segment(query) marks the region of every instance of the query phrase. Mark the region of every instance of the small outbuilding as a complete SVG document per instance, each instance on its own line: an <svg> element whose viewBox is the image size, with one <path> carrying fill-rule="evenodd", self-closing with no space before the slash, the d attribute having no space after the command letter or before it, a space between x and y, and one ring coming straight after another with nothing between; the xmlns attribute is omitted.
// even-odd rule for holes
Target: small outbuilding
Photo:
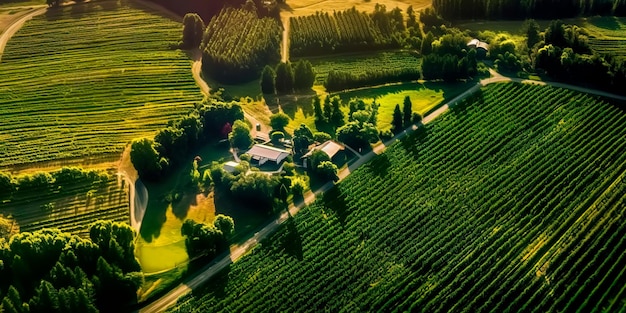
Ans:
<svg viewBox="0 0 626 313"><path fill-rule="evenodd" d="M307 168L307 161L314 151L320 150L326 153L331 160L339 151L345 150L345 146L337 142L332 140L328 140L328 141L316 146L310 150L304 155L301 157L303 166Z"/></svg>
<svg viewBox="0 0 626 313"><path fill-rule="evenodd" d="M476 49L477 54L476 54L479 59L485 58L489 50L489 45L485 42L480 41L477 39L473 39L467 43L467 47L471 49Z"/></svg>
<svg viewBox="0 0 626 313"><path fill-rule="evenodd" d="M237 166L239 166L239 163L234 161L229 161L223 164L223 169L227 172L233 174L231 173L235 172Z"/></svg>
<svg viewBox="0 0 626 313"><path fill-rule="evenodd" d="M290 152L286 150L262 144L256 144L250 149L246 153L250 155L252 160L258 161L258 165L262 165L268 161L275 162L277 164L281 163L286 157L290 155Z"/></svg>

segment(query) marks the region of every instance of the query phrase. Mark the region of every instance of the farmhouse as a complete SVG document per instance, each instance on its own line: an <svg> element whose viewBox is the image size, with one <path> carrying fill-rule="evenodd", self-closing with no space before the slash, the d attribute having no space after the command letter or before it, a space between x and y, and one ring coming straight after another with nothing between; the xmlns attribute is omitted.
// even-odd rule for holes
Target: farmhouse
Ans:
<svg viewBox="0 0 626 313"><path fill-rule="evenodd" d="M261 144L256 144L249 150L246 153L250 155L253 160L257 161L259 165L263 165L266 161L272 161L278 164L283 161L286 157L290 155L290 152L286 150L274 147Z"/></svg>
<svg viewBox="0 0 626 313"><path fill-rule="evenodd" d="M326 153L331 160L339 151L345 150L345 146L332 140L329 140L317 146L316 146L310 150L304 155L301 157L303 166L307 168L307 161L312 154L316 150L320 150Z"/></svg>
<svg viewBox="0 0 626 313"><path fill-rule="evenodd" d="M473 39L467 43L467 47L471 49L471 48L476 49L478 58L484 58L489 50L489 46L486 42L482 42L475 38Z"/></svg>

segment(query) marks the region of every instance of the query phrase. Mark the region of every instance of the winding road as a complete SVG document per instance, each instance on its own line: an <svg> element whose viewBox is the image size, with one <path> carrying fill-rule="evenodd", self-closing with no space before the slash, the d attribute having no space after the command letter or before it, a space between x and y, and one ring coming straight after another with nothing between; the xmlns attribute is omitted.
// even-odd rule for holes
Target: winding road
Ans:
<svg viewBox="0 0 626 313"><path fill-rule="evenodd" d="M22 25L26 22L34 17L45 13L48 7L41 7L25 15L17 20L6 29L0 36L0 62L8 40L22 27Z"/></svg>

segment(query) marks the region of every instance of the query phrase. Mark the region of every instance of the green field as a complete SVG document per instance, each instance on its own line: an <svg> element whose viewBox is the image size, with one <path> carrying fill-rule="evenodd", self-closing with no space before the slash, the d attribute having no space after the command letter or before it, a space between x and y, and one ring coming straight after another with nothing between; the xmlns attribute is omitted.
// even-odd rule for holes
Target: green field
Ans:
<svg viewBox="0 0 626 313"><path fill-rule="evenodd" d="M0 127L0 168L21 164L105 154L117 159L125 144L134 138L152 135L169 121L187 112L202 97L191 76L190 61L183 52L170 49L169 45L180 39L181 25L151 12L114 1L98 1L66 7L51 11L28 22L8 43L0 64L0 113L2 120Z"/></svg>
<svg viewBox="0 0 626 313"><path fill-rule="evenodd" d="M93 183L86 181L78 181L71 185L62 186L57 190L50 192L39 190L25 195L19 194L9 201L0 202L0 213L6 216L11 216L19 225L22 232L30 232L45 228L57 228L63 231L81 235L88 235L88 225L98 220L109 220L129 223L129 199L128 188L113 170L108 170L109 180L101 183Z"/></svg>
<svg viewBox="0 0 626 313"><path fill-rule="evenodd" d="M390 146L386 152L353 173L314 204L304 209L261 245L191 295L181 298L173 312L348 312L371 311L481 312L529 311L546 312L616 312L625 308L626 292L626 224L622 221L626 210L626 130L626 112L595 97L557 88L504 83L485 87L480 93L409 137Z"/></svg>
<svg viewBox="0 0 626 313"><path fill-rule="evenodd" d="M375 100L380 106L379 108L377 128L382 131L391 129L391 123L394 109L396 104L400 104L401 109L405 97L409 96L412 102L412 110L423 115L447 100L449 100L471 87L470 83L460 83L412 83L396 84L387 86L369 87L353 91L336 93L331 95L337 95L341 97L345 116L349 114L349 108L348 104L351 98L358 98L363 100L367 103L371 103ZM281 103L281 108L292 119L286 129L293 130L303 123L315 130L316 128L312 100L310 97L304 97L289 103Z"/></svg>
<svg viewBox="0 0 626 313"><path fill-rule="evenodd" d="M421 59L415 56L411 53L407 51L388 51L384 52L367 53L351 54L344 54L332 56L308 58L312 64L316 73L315 85L322 85L331 70L337 71L348 72L357 75L381 68L388 70L392 70L401 69L409 67L413 67L417 68L421 66Z"/></svg>

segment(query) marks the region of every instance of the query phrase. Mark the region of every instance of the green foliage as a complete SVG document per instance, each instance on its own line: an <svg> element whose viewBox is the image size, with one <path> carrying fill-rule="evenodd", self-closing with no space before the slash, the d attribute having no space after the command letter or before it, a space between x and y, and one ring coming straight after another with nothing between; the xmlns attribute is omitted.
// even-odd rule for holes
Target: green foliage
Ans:
<svg viewBox="0 0 626 313"><path fill-rule="evenodd" d="M517 84L493 84L455 109L426 125L424 129L387 147L384 153L353 172L344 180L293 217L293 227L286 224L250 253L231 265L227 282L214 280L177 305L174 311L204 310L235 311L253 302L257 311L281 310L291 312L326 310L333 312L373 311L476 312L515 312L519 311L566 312L620 311L625 299L623 278L626 225L621 218L626 212L625 156L626 115L621 109L596 97L558 88ZM546 254L552 260L545 273L537 270L545 266Z"/></svg>
<svg viewBox="0 0 626 313"><path fill-rule="evenodd" d="M532 19L530 19L525 21L522 29L526 37L526 45L528 49L531 49L537 44L541 41L540 27L536 21Z"/></svg>
<svg viewBox="0 0 626 313"><path fill-rule="evenodd" d="M297 56L304 56L317 55L335 52L362 51L363 48L382 48L390 46L390 39L385 37L382 33L381 30L367 13L358 11L354 8L348 10L335 12L332 15L326 12L318 12L314 15L293 17L290 18L290 55Z"/></svg>
<svg viewBox="0 0 626 313"><path fill-rule="evenodd" d="M315 96L314 96L312 101L314 109L315 122L318 123L322 123L326 122L326 118L323 111L322 110L322 106L320 97L317 95Z"/></svg>
<svg viewBox="0 0 626 313"><path fill-rule="evenodd" d="M369 123L362 123L357 121L353 121L348 123L337 130L337 138L338 140L355 149L366 149L370 147L370 144L377 142L379 140L378 136L378 132L376 128L373 124Z"/></svg>
<svg viewBox="0 0 626 313"><path fill-rule="evenodd" d="M277 178L262 173L254 172L243 175L237 175L234 179L231 184L230 190L234 198L247 203L254 204L254 206L260 210L264 210L269 213L274 196L274 192L279 183Z"/></svg>
<svg viewBox="0 0 626 313"><path fill-rule="evenodd" d="M292 177L291 182L290 188L294 196L303 196L305 189L306 191L309 187L308 176L294 176L296 177Z"/></svg>
<svg viewBox="0 0 626 313"><path fill-rule="evenodd" d="M284 63L282 62L277 65L276 69L275 84L276 92L284 94L293 92L295 79L294 76L294 72L290 62Z"/></svg>
<svg viewBox="0 0 626 313"><path fill-rule="evenodd" d="M368 69L364 74L355 74L348 72L337 71L331 70L328 74L324 82L324 86L327 91L338 91L347 89L351 89L368 86L374 86L392 82L400 82L417 80L421 78L421 72L419 68L414 68L408 67L397 69L391 69L383 67L376 69Z"/></svg>
<svg viewBox="0 0 626 313"><path fill-rule="evenodd" d="M272 143L277 144L282 140L285 138L285 134L281 131L273 131L270 136L271 138Z"/></svg>
<svg viewBox="0 0 626 313"><path fill-rule="evenodd" d="M293 148L296 155L300 155L306 153L309 147L313 142L313 133L309 127L302 123L298 128L294 130L294 136L292 140L293 144Z"/></svg>
<svg viewBox="0 0 626 313"><path fill-rule="evenodd" d="M276 74L273 68L268 65L266 65L262 71L260 84L261 86L261 90L263 94L273 94L276 92L275 85L275 80Z"/></svg>
<svg viewBox="0 0 626 313"><path fill-rule="evenodd" d="M396 132L397 133L403 130L403 114L400 108L399 104L396 104L395 108L394 108L392 124L392 131Z"/></svg>
<svg viewBox="0 0 626 313"><path fill-rule="evenodd" d="M275 130L284 130L285 126L289 124L290 119L288 115L282 112L277 112L279 113L272 114L270 117L270 126Z"/></svg>
<svg viewBox="0 0 626 313"><path fill-rule="evenodd" d="M326 179L333 180L331 181L336 181L340 178L337 175L337 173L338 169L336 165L330 161L322 161L316 168L316 170L317 174Z"/></svg>
<svg viewBox="0 0 626 313"><path fill-rule="evenodd" d="M598 1L594 2L557 0L555 1L519 1L515 0L489 1L449 0L434 0L432 4L433 8L446 19L453 20L496 19L513 19L520 20L526 18L551 19L567 17L575 17L581 15L622 15L626 10L626 3L621 0Z"/></svg>
<svg viewBox="0 0 626 313"><path fill-rule="evenodd" d="M181 228L181 233L185 238L185 245L190 258L194 258L202 255L209 259L214 257L228 247L224 233L214 225L209 225L201 223L198 223L191 219L185 219ZM224 227L225 230L232 231L229 224L228 217L222 215L220 218L220 227ZM229 222L233 222L231 218Z"/></svg>
<svg viewBox="0 0 626 313"><path fill-rule="evenodd" d="M215 218L214 225L216 229L217 229L227 238L233 233L234 229L234 222L232 218L228 216L222 214L218 214Z"/></svg>
<svg viewBox="0 0 626 313"><path fill-rule="evenodd" d="M159 162L159 154L155 148L152 140L145 138L132 141L130 155L131 161L141 177L150 180L155 180L160 178L162 169L161 165Z"/></svg>
<svg viewBox="0 0 626 313"><path fill-rule="evenodd" d="M134 256L134 247L135 233L127 224L99 221L90 227L90 240L56 230L45 229L31 233L27 232L17 234L12 237L8 245L0 242L0 265L0 274L4 278L0 284L0 293L5 295L2 304L5 310L17 312L86 312L127 310L130 304L136 302L136 293L143 280L139 265Z"/></svg>
<svg viewBox="0 0 626 313"><path fill-rule="evenodd" d="M195 13L186 13L183 19L183 26L182 47L186 49L198 49L202 41L205 27L205 23L199 15Z"/></svg>
<svg viewBox="0 0 626 313"><path fill-rule="evenodd" d="M332 114L329 120L335 127L339 127L345 124L345 118L344 114L341 109L341 98L337 96L333 96L330 100L332 104Z"/></svg>
<svg viewBox="0 0 626 313"><path fill-rule="evenodd" d="M244 121L238 120L234 123L231 133L228 136L231 146L240 149L244 150L249 148L253 144L253 139L250 133L250 128Z"/></svg>
<svg viewBox="0 0 626 313"><path fill-rule="evenodd" d="M316 75L312 65L310 61L306 60L299 60L296 64L294 70L294 89L298 91L305 91L311 89L315 81Z"/></svg>
<svg viewBox="0 0 626 313"><path fill-rule="evenodd" d="M313 134L313 141L317 142L322 143L331 139L331 136L328 134L324 132L316 132L314 133Z"/></svg>
<svg viewBox="0 0 626 313"><path fill-rule="evenodd" d="M211 19L205 31L201 48L203 52L203 70L219 81L226 83L239 83L257 78L265 65L277 63L280 58L280 48L281 28L275 19L257 17L256 13L243 9L237 9L230 7L225 7L218 15Z"/></svg>
<svg viewBox="0 0 626 313"><path fill-rule="evenodd" d="M409 96L406 96L403 102L403 123L405 128L409 126L411 124L412 120L412 104ZM394 112L394 118L395 116L395 110Z"/></svg>

